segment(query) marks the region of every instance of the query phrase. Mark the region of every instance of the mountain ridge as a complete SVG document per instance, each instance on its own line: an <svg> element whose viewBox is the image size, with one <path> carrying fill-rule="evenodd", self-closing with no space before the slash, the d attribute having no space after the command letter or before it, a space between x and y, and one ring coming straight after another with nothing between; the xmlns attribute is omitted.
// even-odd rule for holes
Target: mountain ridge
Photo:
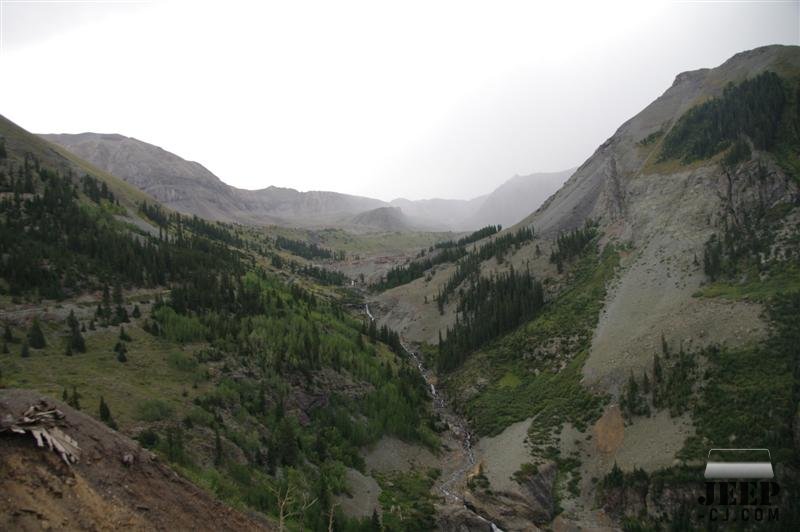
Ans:
<svg viewBox="0 0 800 532"><path fill-rule="evenodd" d="M694 497L687 478L703 479L699 464L708 448L736 442L744 446L782 448L784 453L800 448L797 429L800 418L771 419L785 436L779 441L747 432L763 412L735 402L737 393L727 388L735 378L737 389L780 390L782 411L796 410L778 370L762 368L769 376L748 375L757 367L743 363L764 356L757 349L776 345L774 302L799 287L796 267L799 189L800 121L793 95L800 86L800 46L768 46L736 54L717 67L680 73L663 94L618 127L543 205L515 226L475 244L487 246L521 229L534 228L537 239L504 256L482 261L477 274L485 283L514 271L531 271L548 286L551 300L536 318L473 349L462 365L438 382L482 436L486 455L470 492L471 503L504 529L504 516L528 513L549 493L558 495L562 519L585 526L629 522L648 528L662 516L692 510L678 494ZM371 307L385 310L380 322L401 331L409 340L436 345L437 337L465 342L471 332L463 324L479 328L481 315L465 313L466 302L479 309L476 282L468 277L449 292L465 290L465 299L432 306L466 263L452 263L374 297ZM542 488L553 466L573 484L572 493ZM664 147L668 144L706 143L707 152L687 150L670 156ZM764 123L779 124L773 145L763 147ZM497 488L507 485L509 459L518 470L507 498ZM790 483L798 464L784 458L782 482ZM726 113L729 137L714 138L725 133L716 113ZM738 422L712 427L714 420L729 416ZM547 524L556 514L551 512L528 526ZM655 488L666 496L662 499L645 496ZM712 390L726 399L711 399ZM586 415L599 403L596 415Z"/></svg>
<svg viewBox="0 0 800 532"><path fill-rule="evenodd" d="M317 227L334 226L348 228L352 217L383 207L400 207L408 219L405 227L458 230L464 231L495 223L508 224L516 222L552 192L553 185L548 182L536 183L537 176L547 176L551 174L534 174L527 176L530 182L524 193L503 194L509 182L502 184L491 193L468 200L457 200L436 198L417 200L397 198L389 202L345 193L316 190L304 191L272 185L259 189L241 189L225 183L200 163L186 160L169 151L141 140L116 133L86 133L75 134L41 134L42 138L73 152L78 156L132 184L176 211L219 221L261 225L280 225L302 227ZM515 207L511 209L485 206L485 201L493 196L491 203L514 202ZM359 222L356 230L380 230L380 227L370 227Z"/></svg>

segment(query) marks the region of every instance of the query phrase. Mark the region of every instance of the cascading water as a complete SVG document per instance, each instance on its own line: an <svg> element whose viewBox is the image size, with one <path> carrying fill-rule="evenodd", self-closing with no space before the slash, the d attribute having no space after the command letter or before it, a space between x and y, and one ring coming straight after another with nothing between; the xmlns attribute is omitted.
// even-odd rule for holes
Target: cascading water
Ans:
<svg viewBox="0 0 800 532"><path fill-rule="evenodd" d="M449 429L460 441L466 457L466 464L457 470L445 481L438 488L446 498L463 504L465 508L490 525L492 532L504 532L493 523L478 514L466 505L463 497L451 489L452 485L464 476L475 464L475 458L472 443L471 434L464 420L454 414L448 407L445 400L438 392L435 386L432 372L426 368L417 353L407 347L401 339L400 345L412 361L430 388L430 392L435 409L446 421ZM365 304L365 312L370 321L376 321L370 310L368 304Z"/></svg>

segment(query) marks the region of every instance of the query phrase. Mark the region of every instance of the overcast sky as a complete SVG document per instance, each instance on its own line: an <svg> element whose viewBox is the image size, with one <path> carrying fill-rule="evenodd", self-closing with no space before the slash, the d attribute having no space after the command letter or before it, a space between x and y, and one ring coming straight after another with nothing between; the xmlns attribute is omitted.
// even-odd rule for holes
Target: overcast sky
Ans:
<svg viewBox="0 0 800 532"><path fill-rule="evenodd" d="M178 2L0 0L2 20L0 113L33 132L116 132L155 144L186 158L201 162L226 182L244 189L283 186L306 190L332 190L382 198L469 198L486 193L513 175L577 167L621 124L666 90L680 71L718 65L738 51L773 43L800 44L800 9L797 1L608 2L402 1Z"/></svg>

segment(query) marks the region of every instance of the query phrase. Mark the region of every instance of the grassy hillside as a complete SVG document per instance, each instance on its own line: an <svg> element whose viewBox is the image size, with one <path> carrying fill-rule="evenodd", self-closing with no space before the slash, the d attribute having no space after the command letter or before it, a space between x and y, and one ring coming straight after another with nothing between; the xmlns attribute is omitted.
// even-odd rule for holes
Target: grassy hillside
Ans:
<svg viewBox="0 0 800 532"><path fill-rule="evenodd" d="M122 180L97 168L60 147L44 140L40 137L21 128L4 117L0 115L0 138L2 138L8 153L6 164L23 161L26 154L34 157L49 168L58 171L66 171L70 170L77 175L89 174L107 185L115 195L122 205L135 211L136 205L143 201L154 201L148 195Z"/></svg>
<svg viewBox="0 0 800 532"><path fill-rule="evenodd" d="M0 162L0 239L4 253L0 270L1 327L0 386L32 388L67 401L137 439L191 479L231 504L265 513L295 529L327 530L331 519L338 530L372 530L372 521L346 518L332 500L345 490L345 468L365 469L360 450L387 434L436 449L438 442L424 381L401 355L397 336L387 329L367 328L344 309L328 282L338 280L310 268L304 258L293 255L315 249L286 242L283 249L260 232L178 215L126 194L113 177L105 187L103 177L77 171L88 167L65 159L40 140L11 127ZM117 217L127 206L154 229L146 232ZM386 529L409 530L407 522Z"/></svg>

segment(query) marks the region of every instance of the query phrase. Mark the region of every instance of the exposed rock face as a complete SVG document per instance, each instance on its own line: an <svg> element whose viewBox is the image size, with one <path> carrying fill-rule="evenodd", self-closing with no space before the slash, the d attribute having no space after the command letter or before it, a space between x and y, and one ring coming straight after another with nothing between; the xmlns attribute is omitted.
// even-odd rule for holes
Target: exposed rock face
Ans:
<svg viewBox="0 0 800 532"><path fill-rule="evenodd" d="M737 216L746 210L763 209L798 198L797 183L777 166L770 155L754 151L753 162L741 166L732 174L715 159L686 165L657 162L660 151L657 141L650 144L643 142L650 135L666 135L684 112L702 101L720 95L727 83L737 83L768 70L789 75L800 71L800 47L772 46L737 54L719 67L680 74L664 94L627 122L593 154L545 204L519 225L532 224L539 234L549 237L580 226L588 219L599 220L606 241L632 245L634 249L608 298L593 339L591 354L584 369L587 384L617 393L623 378L632 370L640 372L653 354L656 341L663 332L697 346L729 340L758 340L764 332L757 305L714 302L691 297L705 279L702 269L703 246L711 234L717 232L721 215ZM734 320L718 320L723 306L737 307Z"/></svg>
<svg viewBox="0 0 800 532"><path fill-rule="evenodd" d="M461 505L452 505L439 509L438 513L439 517L437 521L437 529L443 532L493 532L489 522L481 518Z"/></svg>
<svg viewBox="0 0 800 532"><path fill-rule="evenodd" d="M672 342L691 348L712 344L740 345L757 341L766 334L759 304L746 301L727 301L692 297L706 280L701 263L705 241L719 231L723 215L738 225L747 225L745 212L764 212L781 203L797 204L800 194L796 181L776 164L771 154L753 150L752 161L728 170L718 158L687 164L658 161L659 145L642 142L650 135L665 135L688 109L719 94L729 82L735 84L769 70L791 77L800 71L800 47L770 46L738 54L718 67L679 74L670 89L618 129L543 206L520 224L533 224L539 234L550 237L582 225L588 219L598 220L604 237L600 245L611 242L630 246L616 279L607 296L583 371L585 385L616 398L627 375L649 369L662 333ZM675 431L675 425L658 425L655 419L626 427L612 405L595 427L596 448L582 460L582 478L603 477L619 458L648 471L670 462L671 456L647 454L646 449L662 448L651 443L660 438L658 429L647 435L634 425L646 422L661 430ZM694 495L666 487L655 496L650 485L610 489L605 495L605 510L618 518L646 513L653 516L674 511ZM586 509L593 504L594 488L585 484L581 502Z"/></svg>
<svg viewBox="0 0 800 532"><path fill-rule="evenodd" d="M539 467L537 471L518 482L518 489L502 491L470 491L465 498L466 504L478 513L495 523L505 531L532 530L534 525L543 525L551 522L555 515L555 482L557 469L555 463L549 462Z"/></svg>
<svg viewBox="0 0 800 532"><path fill-rule="evenodd" d="M604 142L586 162L578 168L559 191L520 224L533 223L540 232L550 234L582 225L587 218L598 219L607 225L623 217L631 228L637 224L636 213L626 212L626 205L641 204L643 194L650 192L636 187L636 180L641 176L658 172L648 165L655 162L655 154L639 144L649 135L660 132L666 133L685 111L708 98L720 95L728 83L737 83L768 70L796 72L800 67L800 53L795 46L768 46L737 54L717 68L700 70L679 74L670 88L660 97L620 127L611 138ZM685 172L670 172L672 181L684 183L699 172L690 170ZM641 231L631 235L638 239L647 235ZM710 171L719 178L719 168Z"/></svg>
<svg viewBox="0 0 800 532"><path fill-rule="evenodd" d="M599 221L601 247L610 242L620 247L621 266L608 290L583 370L583 385L610 398L610 405L592 433L579 435L592 442L581 455L581 496L561 514L561 524L608 522L595 514L597 487L590 479L602 479L617 461L649 471L671 465L687 436L692 433L691 420L659 415L625 424L615 404L627 376L652 370L653 355L659 352L662 332L670 343L693 349L711 344L744 345L762 340L766 334L761 305L752 301L737 301L693 296L707 279L702 264L704 245L712 234L719 233L722 216L746 225L745 212L764 212L780 204L800 204L797 180L778 166L772 154L752 149L752 161L729 171L718 157L686 164L675 161L659 161L660 141L644 142L647 137L662 138L687 110L708 99L720 95L728 83L738 83L768 70L795 79L800 71L800 47L770 46L738 54L718 67L680 74L664 94L620 127L538 210L516 226L532 224L543 239L538 243L547 255L549 242L561 232L582 226L589 219ZM437 273L429 284L422 280L380 295L382 301L392 308L392 318L408 339L435 342L436 330L426 331L405 316L425 316L425 322L447 325L443 318L430 317L420 299L436 295L438 278L447 274ZM526 529L520 518L540 525L547 508L531 509L535 497L521 493L470 494L469 503L504 529ZM655 497L651 490L641 495L632 488L610 495L607 511L619 517L645 510L648 514L671 513L688 494L666 487ZM520 357L537 357L551 351L566 352L567 342L553 338ZM477 374L458 391L460 400L494 384ZM532 270L542 277L551 275L531 255ZM488 260L481 269L485 277L500 269ZM547 493L540 484L529 488L536 494ZM487 451L503 458L504 450ZM525 246L516 255L529 253ZM796 225L798 218L784 222Z"/></svg>

